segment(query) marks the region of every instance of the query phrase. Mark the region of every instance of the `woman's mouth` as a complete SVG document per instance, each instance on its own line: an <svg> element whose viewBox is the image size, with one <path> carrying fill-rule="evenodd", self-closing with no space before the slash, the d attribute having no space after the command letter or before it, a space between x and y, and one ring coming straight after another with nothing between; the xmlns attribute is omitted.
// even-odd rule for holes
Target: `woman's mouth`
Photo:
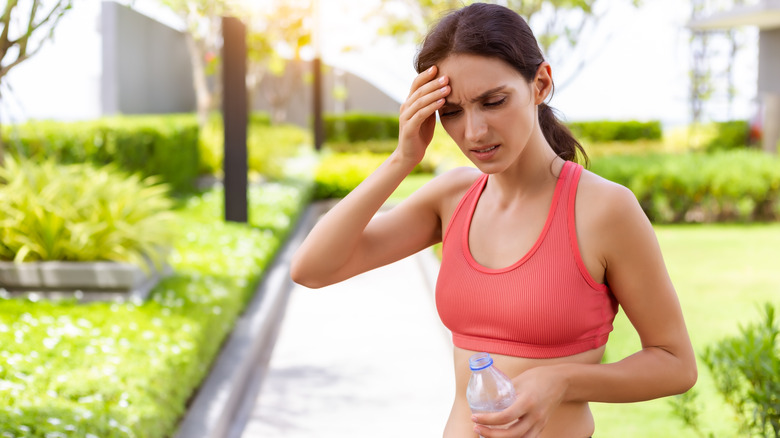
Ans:
<svg viewBox="0 0 780 438"><path fill-rule="evenodd" d="M477 148L471 149L471 151L478 159L482 160L486 160L492 158L492 157L500 146L500 144L493 145Z"/></svg>

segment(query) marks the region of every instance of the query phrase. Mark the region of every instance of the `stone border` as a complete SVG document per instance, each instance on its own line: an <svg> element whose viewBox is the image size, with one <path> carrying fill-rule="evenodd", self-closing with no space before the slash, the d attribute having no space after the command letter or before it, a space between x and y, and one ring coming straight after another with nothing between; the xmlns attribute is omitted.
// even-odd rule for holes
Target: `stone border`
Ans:
<svg viewBox="0 0 780 438"><path fill-rule="evenodd" d="M98 262L45 261L19 263L9 262L0 262L0 288L5 290L5 295L13 296L40 297L51 299L76 298L80 301L113 300L131 299L136 300L144 300L162 277L170 273L170 267L166 265L160 272L150 265L147 272L134 264L102 261Z"/></svg>

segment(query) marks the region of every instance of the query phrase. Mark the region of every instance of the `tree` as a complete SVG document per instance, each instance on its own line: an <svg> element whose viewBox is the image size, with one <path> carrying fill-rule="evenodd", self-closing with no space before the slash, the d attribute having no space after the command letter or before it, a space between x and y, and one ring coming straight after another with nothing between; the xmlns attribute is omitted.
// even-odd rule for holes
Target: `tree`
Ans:
<svg viewBox="0 0 780 438"><path fill-rule="evenodd" d="M179 15L187 27L185 34L193 70L193 79L196 95L198 119L202 126L207 122L209 112L217 108L220 102L221 74L219 55L221 28L220 16L229 15L240 16L247 26L248 52L247 74L248 102L251 108L253 97L264 79L269 79L263 93L274 109L274 121L284 120L284 109L292 93L296 78L301 77L300 50L311 42L311 0L256 2L245 2L241 7L239 2L227 0L158 0ZM292 63L277 53L279 49L290 51Z"/></svg>
<svg viewBox="0 0 780 438"><path fill-rule="evenodd" d="M185 37L193 71L193 82L195 91L198 120L201 127L206 125L210 112L218 107L220 101L219 96L221 92L221 70L219 66L219 43L221 35L221 16L233 14L238 16L242 15L235 3L227 0L159 0L162 4L174 11L183 21L186 27Z"/></svg>
<svg viewBox="0 0 780 438"><path fill-rule="evenodd" d="M566 70L573 73L557 84L561 88L579 72L587 61L586 53L582 49L587 39L582 36L602 18L595 7L604 0L481 0L490 3L497 3L508 7L524 17L534 31L543 53L556 66L568 65ZM379 8L371 16L383 23L379 33L404 41L418 41L427 31L430 25L441 17L445 12L475 2L472 0L382 0ZM640 5L643 0L626 0L636 7Z"/></svg>
<svg viewBox="0 0 780 438"><path fill-rule="evenodd" d="M37 53L43 46L45 42L53 37L54 30L66 12L72 8L73 0L63 0L43 2L39 0L33 0L23 1L21 7L18 0L8 0L3 10L0 19L0 25L2 29L0 33L0 86L5 85L4 80L5 76L14 68ZM1 134L0 136L0 164L2 164L4 152L4 148ZM0 88L0 99L2 99L2 88Z"/></svg>
<svg viewBox="0 0 780 438"><path fill-rule="evenodd" d="M303 82L304 72L301 60L301 50L312 44L313 22L313 7L312 0L274 0L265 3L265 8L255 10L251 20L249 67L250 76L248 86L252 96L262 85L262 94L272 108L271 118L273 123L280 123L286 121L286 108L295 90Z"/></svg>

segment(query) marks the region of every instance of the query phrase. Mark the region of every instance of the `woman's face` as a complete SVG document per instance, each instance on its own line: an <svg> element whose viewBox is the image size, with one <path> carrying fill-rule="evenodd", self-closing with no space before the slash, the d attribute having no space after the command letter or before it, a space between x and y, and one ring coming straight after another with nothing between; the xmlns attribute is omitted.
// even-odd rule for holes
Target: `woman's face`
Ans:
<svg viewBox="0 0 780 438"><path fill-rule="evenodd" d="M547 92L528 82L514 69L502 60L474 55L456 54L448 57L438 64L439 75L448 77L451 90L443 106L438 111L442 125L464 154L484 173L496 173L504 170L517 161L536 130L540 134L536 105L546 97Z"/></svg>

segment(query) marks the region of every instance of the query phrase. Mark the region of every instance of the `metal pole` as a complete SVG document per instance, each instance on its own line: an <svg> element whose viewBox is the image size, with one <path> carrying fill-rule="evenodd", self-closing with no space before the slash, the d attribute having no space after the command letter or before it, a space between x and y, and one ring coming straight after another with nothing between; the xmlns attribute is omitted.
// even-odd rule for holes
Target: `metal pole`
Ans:
<svg viewBox="0 0 780 438"><path fill-rule="evenodd" d="M323 121L322 82L321 53L321 42L319 0L313 0L314 25L313 28L313 42L315 54L312 64L313 74L313 96L312 100L314 145L316 150L320 150L325 140Z"/></svg>
<svg viewBox="0 0 780 438"><path fill-rule="evenodd" d="M245 26L236 17L222 17L223 45L222 49L223 77L223 113L224 135L224 161L223 166L224 176L225 221L246 222L248 218L247 197L247 129L248 119L246 73L246 63L247 51Z"/></svg>
<svg viewBox="0 0 780 438"><path fill-rule="evenodd" d="M314 141L315 149L320 150L324 141L323 111L322 94L322 85L321 62L320 58L318 57L312 61L313 71L313 119Z"/></svg>

